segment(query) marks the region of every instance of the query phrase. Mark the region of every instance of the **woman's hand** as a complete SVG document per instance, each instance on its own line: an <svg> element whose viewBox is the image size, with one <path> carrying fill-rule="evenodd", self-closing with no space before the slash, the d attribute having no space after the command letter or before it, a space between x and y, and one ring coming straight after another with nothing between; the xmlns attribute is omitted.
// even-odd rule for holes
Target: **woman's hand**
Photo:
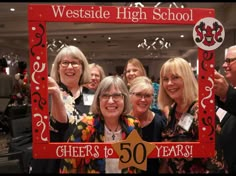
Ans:
<svg viewBox="0 0 236 176"><path fill-rule="evenodd" d="M51 94L52 102L51 107L52 107L51 111L52 115L58 122L63 123L67 123L67 117L66 110L64 104L64 102L62 101L60 89L58 85L54 79L50 77L48 77L48 92L50 96Z"/></svg>

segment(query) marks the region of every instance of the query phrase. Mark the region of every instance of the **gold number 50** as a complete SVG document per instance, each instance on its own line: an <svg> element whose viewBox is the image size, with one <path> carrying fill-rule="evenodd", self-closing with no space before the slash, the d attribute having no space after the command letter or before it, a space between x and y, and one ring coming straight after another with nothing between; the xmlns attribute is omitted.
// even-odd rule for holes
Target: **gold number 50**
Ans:
<svg viewBox="0 0 236 176"><path fill-rule="evenodd" d="M133 157L134 162L138 163L136 164L141 164L145 161L146 155L146 149L143 143L138 143L132 148L131 144L129 143L121 143L120 146L121 152L123 149L123 155L120 155L120 161L123 163L127 163L131 161ZM128 159L125 159L126 158Z"/></svg>

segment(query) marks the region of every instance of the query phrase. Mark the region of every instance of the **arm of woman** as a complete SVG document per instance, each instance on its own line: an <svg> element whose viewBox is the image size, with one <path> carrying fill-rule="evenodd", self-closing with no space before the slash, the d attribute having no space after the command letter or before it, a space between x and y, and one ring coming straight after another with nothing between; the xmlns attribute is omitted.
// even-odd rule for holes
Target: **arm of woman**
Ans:
<svg viewBox="0 0 236 176"><path fill-rule="evenodd" d="M66 110L64 104L64 102L62 101L60 89L58 85L54 79L50 77L48 77L48 92L51 96L52 100L52 104L51 111L52 115L58 122L63 123L67 123L67 117Z"/></svg>

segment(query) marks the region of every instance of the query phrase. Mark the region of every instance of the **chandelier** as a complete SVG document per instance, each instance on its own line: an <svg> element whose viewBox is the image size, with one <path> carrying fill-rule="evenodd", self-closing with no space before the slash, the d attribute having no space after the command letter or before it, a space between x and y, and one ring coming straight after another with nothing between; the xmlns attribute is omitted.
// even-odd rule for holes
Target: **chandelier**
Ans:
<svg viewBox="0 0 236 176"><path fill-rule="evenodd" d="M164 37L157 37L153 40L149 40L149 41L146 39L142 40L144 41L137 45L139 46L136 47L148 50L152 49L154 50L163 49L167 49L171 47L171 43L167 41L166 41Z"/></svg>
<svg viewBox="0 0 236 176"><path fill-rule="evenodd" d="M0 58L5 58L9 67L10 65L12 67L16 65L20 60L20 56L17 54L13 52L9 52L5 53L1 53L0 55Z"/></svg>
<svg viewBox="0 0 236 176"><path fill-rule="evenodd" d="M60 40L52 39L52 41L48 41L47 44L47 49L48 49L52 52L57 52L57 53L63 48L68 45Z"/></svg>

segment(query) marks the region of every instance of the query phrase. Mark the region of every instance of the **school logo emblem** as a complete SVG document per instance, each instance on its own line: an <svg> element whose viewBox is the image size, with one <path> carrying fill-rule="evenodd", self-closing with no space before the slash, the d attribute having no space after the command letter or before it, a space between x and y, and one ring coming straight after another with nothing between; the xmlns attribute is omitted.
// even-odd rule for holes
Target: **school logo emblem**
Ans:
<svg viewBox="0 0 236 176"><path fill-rule="evenodd" d="M209 50L213 50L217 48L223 43L225 36L225 31L223 26L217 19L209 17L201 19L197 22L193 29L193 37L194 41L198 47L204 50L211 51Z"/></svg>

